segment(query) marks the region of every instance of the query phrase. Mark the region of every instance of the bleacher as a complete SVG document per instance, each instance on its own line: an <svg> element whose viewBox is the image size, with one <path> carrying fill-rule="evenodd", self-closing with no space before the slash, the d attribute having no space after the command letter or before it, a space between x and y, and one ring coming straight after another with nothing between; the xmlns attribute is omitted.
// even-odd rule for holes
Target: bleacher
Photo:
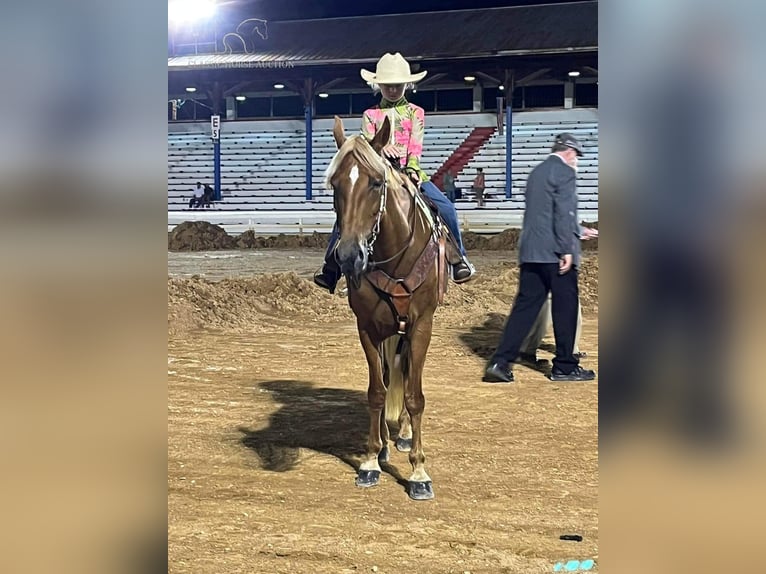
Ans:
<svg viewBox="0 0 766 574"><path fill-rule="evenodd" d="M482 167L485 175L485 209L501 209L524 210L524 191L527 178L532 169L548 156L555 134L563 132L572 133L582 143L586 154L578 160L578 177L577 175L579 210L584 211L598 210L598 125L596 121L557 122L535 122L514 124L512 128L512 139L513 145L511 161L512 179L512 199L505 199L506 166L506 148L505 135L501 136L496 133L488 140L456 178L456 184L463 192L463 199L456 203L457 209L474 209L477 203L470 190L478 167Z"/></svg>
<svg viewBox="0 0 766 574"><path fill-rule="evenodd" d="M312 201L305 200L305 137L302 120L226 123L221 136L221 176L222 200L209 209L189 209L188 203L197 182L213 184L213 149L208 127L203 124L170 125L168 137L168 201L169 221L204 218L236 221L238 226L252 225L253 219L244 212L273 213L278 221L278 213L286 214L286 220L311 221L324 228L325 220L333 218L331 192L324 189L324 172L336 150L331 131L332 120L322 119L314 121L312 144ZM529 171L548 154L554 134L563 131L574 133L584 144L588 153L581 159L578 180L581 211L597 211L598 191L598 130L595 112L581 119L559 120L561 112L532 112L513 115L513 199L505 200L505 137L494 134L457 177L457 184L467 196L477 167L484 167L487 203L484 209L477 209L475 200L469 196L456 204L463 222L470 218L492 221L497 219L487 211L504 211L503 221L516 221L523 210L523 187ZM421 164L427 173L433 174L472 131L475 126L494 126L494 115L490 114L429 115ZM361 119L350 118L343 120L347 135L358 133ZM225 215L223 211L242 214ZM186 215L170 216L181 211Z"/></svg>

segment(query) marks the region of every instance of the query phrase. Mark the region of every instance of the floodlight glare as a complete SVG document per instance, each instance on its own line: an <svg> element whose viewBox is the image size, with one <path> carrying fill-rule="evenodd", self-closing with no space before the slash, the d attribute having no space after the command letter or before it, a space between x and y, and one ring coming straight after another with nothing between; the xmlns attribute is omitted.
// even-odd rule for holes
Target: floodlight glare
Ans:
<svg viewBox="0 0 766 574"><path fill-rule="evenodd" d="M272 86L276 89L284 89L285 85L281 83L276 83Z"/></svg>
<svg viewBox="0 0 766 574"><path fill-rule="evenodd" d="M323 98L325 98L329 97L329 94L323 92L318 94L318 97Z"/></svg>
<svg viewBox="0 0 766 574"><path fill-rule="evenodd" d="M236 100L241 102L246 100L246 96L242 95L239 95L235 97Z"/></svg>
<svg viewBox="0 0 766 574"><path fill-rule="evenodd" d="M472 82L476 80L475 76L467 75L463 77L466 82Z"/></svg>
<svg viewBox="0 0 766 574"><path fill-rule="evenodd" d="M568 72L569 77L576 77L580 76L580 72L575 70Z"/></svg>
<svg viewBox="0 0 766 574"><path fill-rule="evenodd" d="M504 89L504 85L501 85L497 88L501 91L505 90Z"/></svg>
<svg viewBox="0 0 766 574"><path fill-rule="evenodd" d="M169 22L176 24L199 22L210 18L214 15L216 7L213 0L172 0L168 5L168 16Z"/></svg>
<svg viewBox="0 0 766 574"><path fill-rule="evenodd" d="M196 92L197 88L195 87L187 87L185 88L186 92L192 93Z"/></svg>

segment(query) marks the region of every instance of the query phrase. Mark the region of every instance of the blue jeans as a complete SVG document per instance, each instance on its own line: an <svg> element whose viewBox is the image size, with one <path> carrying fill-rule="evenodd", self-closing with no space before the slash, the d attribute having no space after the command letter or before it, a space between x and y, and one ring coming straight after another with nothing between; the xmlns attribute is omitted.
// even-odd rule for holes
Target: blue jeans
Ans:
<svg viewBox="0 0 766 574"><path fill-rule="evenodd" d="M420 188L421 192L429 198L436 206L440 216L449 229L458 246L462 256L466 255L458 223L456 210L452 202L439 190L437 186L430 181L421 183ZM333 228L326 253L325 260L329 262L333 261L332 253L339 236L337 221Z"/></svg>

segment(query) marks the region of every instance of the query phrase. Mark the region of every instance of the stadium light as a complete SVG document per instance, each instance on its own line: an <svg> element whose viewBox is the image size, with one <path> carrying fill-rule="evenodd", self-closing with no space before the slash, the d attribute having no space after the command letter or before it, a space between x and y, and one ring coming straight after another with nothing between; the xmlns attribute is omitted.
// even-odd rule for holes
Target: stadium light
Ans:
<svg viewBox="0 0 766 574"><path fill-rule="evenodd" d="M189 86L191 87L186 87L185 90L186 92L193 93L197 91L197 89L198 88L194 87Z"/></svg>
<svg viewBox="0 0 766 574"><path fill-rule="evenodd" d="M476 80L475 76L467 75L463 77L466 82L472 82Z"/></svg>
<svg viewBox="0 0 766 574"><path fill-rule="evenodd" d="M241 102L246 100L246 96L242 95L239 95L235 97L236 100Z"/></svg>
<svg viewBox="0 0 766 574"><path fill-rule="evenodd" d="M580 76L580 72L575 70L571 71L568 74L569 77L576 77Z"/></svg>
<svg viewBox="0 0 766 574"><path fill-rule="evenodd" d="M281 83L276 83L272 86L276 89L284 89L285 87L285 85Z"/></svg>
<svg viewBox="0 0 766 574"><path fill-rule="evenodd" d="M504 91L504 85L499 85L498 89L501 91Z"/></svg>
<svg viewBox="0 0 766 574"><path fill-rule="evenodd" d="M329 94L324 92L318 94L318 97L322 98L326 98L329 97Z"/></svg>
<svg viewBox="0 0 766 574"><path fill-rule="evenodd" d="M215 14L216 8L214 0L171 0L168 5L168 19L169 23L176 24L190 23L203 21L211 18Z"/></svg>

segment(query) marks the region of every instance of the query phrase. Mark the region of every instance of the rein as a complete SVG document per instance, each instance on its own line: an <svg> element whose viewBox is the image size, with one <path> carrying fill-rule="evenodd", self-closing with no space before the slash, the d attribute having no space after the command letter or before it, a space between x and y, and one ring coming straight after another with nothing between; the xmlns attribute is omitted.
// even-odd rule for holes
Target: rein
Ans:
<svg viewBox="0 0 766 574"><path fill-rule="evenodd" d="M392 256L386 259L377 261L373 260L369 261L369 265L377 267L378 266L392 261L403 254L413 244L415 233L415 227L417 212L417 203L414 194L411 194L410 221L410 231L409 236L401 249L400 249ZM373 246L378 236L380 229L380 224L383 213L385 212L388 192L388 177L382 186L380 205L375 224L372 231L372 237L368 245L368 252L371 257L373 254Z"/></svg>

